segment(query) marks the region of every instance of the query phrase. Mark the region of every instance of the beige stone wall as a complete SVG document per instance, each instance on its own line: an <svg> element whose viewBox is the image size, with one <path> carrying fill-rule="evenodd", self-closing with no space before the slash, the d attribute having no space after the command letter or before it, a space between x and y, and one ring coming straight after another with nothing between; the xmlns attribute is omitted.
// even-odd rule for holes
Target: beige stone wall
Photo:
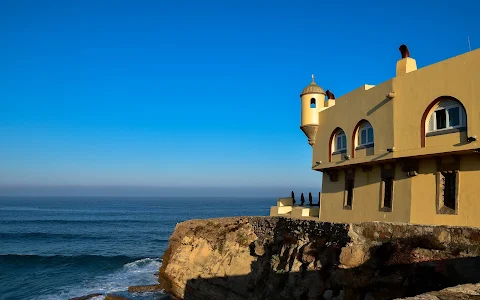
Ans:
<svg viewBox="0 0 480 300"><path fill-rule="evenodd" d="M412 191L412 199L411 222L417 224L435 224L473 226L480 227L480 195L479 191L480 181L480 154L473 154L475 155L461 156L460 161L458 195L458 214L438 214L436 209L437 197L436 190L437 184L436 180L437 173L437 164L435 159L426 159L421 161L420 166L420 174L413 178Z"/></svg>
<svg viewBox="0 0 480 300"><path fill-rule="evenodd" d="M356 168L355 175L355 183L352 209L344 209L345 189L345 175L343 171L338 172L338 182L332 182L327 174L323 176L321 200L320 220L328 222L366 222L375 220L389 222L409 222L410 218L411 179L407 178L398 165L396 168L395 174L394 193L391 212L386 212L381 210L382 191L381 178L381 169L379 165L374 165L370 171L365 172L360 168Z"/></svg>

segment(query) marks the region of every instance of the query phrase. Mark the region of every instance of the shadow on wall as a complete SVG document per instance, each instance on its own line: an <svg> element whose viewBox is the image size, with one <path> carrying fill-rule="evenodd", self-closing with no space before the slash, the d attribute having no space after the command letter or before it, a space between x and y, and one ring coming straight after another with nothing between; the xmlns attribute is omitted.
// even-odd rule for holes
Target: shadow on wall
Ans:
<svg viewBox="0 0 480 300"><path fill-rule="evenodd" d="M249 274L241 276L231 276L191 279L186 283L184 299L226 300L247 299L390 299L401 297L412 296L461 284L480 282L480 257L468 257L479 251L478 241L472 245L458 243L448 244L441 242L431 234L426 234L410 237L391 239L387 230L374 231L372 226L367 226L368 235L378 237L375 241L352 242L349 236L349 225L302 221L301 226L295 225L287 219L278 218L273 236L262 239L258 233L259 239L246 246L250 247L250 254L256 258L251 265ZM407 229L407 236L416 229ZM480 239L478 232L474 239Z"/></svg>
<svg viewBox="0 0 480 300"><path fill-rule="evenodd" d="M367 112L367 116L370 116L371 115L380 108L384 105L389 101L391 100L390 98L386 98L380 102Z"/></svg>

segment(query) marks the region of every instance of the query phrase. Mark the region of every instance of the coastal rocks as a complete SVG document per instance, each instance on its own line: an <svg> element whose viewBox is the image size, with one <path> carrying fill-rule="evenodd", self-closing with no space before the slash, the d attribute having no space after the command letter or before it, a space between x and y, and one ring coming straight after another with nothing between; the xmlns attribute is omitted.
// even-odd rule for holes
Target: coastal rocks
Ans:
<svg viewBox="0 0 480 300"><path fill-rule="evenodd" d="M273 217L237 217L205 220L192 220L177 224L163 258L159 281L165 291L181 299L237 300L244 299L388 299L411 296L460 284L480 282L480 259L480 229L439 226L428 226L374 222L353 224L338 224Z"/></svg>
<svg viewBox="0 0 480 300"><path fill-rule="evenodd" d="M137 293L154 292L158 292L163 290L161 286L162 285L156 284L154 285L148 285L136 286L132 286L128 287L128 292L133 293Z"/></svg>
<svg viewBox="0 0 480 300"><path fill-rule="evenodd" d="M467 300L476 300L480 299L480 284L464 284L466 285L461 285L445 289L416 296L407 298L403 298L400 300L460 300L458 299Z"/></svg>
<svg viewBox="0 0 480 300"><path fill-rule="evenodd" d="M186 288L192 289L210 299L218 299L229 293L234 297L238 296L240 300L249 295L244 288L248 283L248 275L251 270L251 264L256 258L251 255L249 245L258 238L248 220L239 219L232 221L222 222L222 220L216 220L201 222L192 227L177 227L175 232L170 239L169 247L164 257L168 260L162 264L159 280L162 286L176 296L183 298ZM201 284L202 279L212 281L210 285ZM237 277L234 281L229 279ZM189 286L185 286L188 280ZM217 278L219 282L216 285Z"/></svg>
<svg viewBox="0 0 480 300"><path fill-rule="evenodd" d="M100 296L104 296L103 295L99 293L94 293L96 294L91 294L84 296L71 298L68 300L87 300L94 299Z"/></svg>
<svg viewBox="0 0 480 300"><path fill-rule="evenodd" d="M105 298L103 299L106 300L131 300L133 299L129 298L113 294L107 294Z"/></svg>

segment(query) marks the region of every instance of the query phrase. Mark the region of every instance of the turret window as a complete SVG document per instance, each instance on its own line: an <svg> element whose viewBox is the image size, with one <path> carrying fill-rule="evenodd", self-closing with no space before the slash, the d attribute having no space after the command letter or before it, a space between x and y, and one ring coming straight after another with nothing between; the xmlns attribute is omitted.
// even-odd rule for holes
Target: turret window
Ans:
<svg viewBox="0 0 480 300"><path fill-rule="evenodd" d="M315 98L311 98L310 104L310 108L316 108L316 99Z"/></svg>

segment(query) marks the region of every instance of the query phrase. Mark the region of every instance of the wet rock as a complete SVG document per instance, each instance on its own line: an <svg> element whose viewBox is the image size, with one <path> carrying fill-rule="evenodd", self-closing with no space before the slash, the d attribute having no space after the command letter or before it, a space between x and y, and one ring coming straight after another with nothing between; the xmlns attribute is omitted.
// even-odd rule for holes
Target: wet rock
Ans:
<svg viewBox="0 0 480 300"><path fill-rule="evenodd" d="M87 300L100 296L102 296L102 294L98 293L94 293L96 294L91 294L84 296L72 298L68 299L70 300Z"/></svg>
<svg viewBox="0 0 480 300"><path fill-rule="evenodd" d="M106 300L133 300L133 299L118 295L112 294L107 294L105 298L103 299Z"/></svg>
<svg viewBox="0 0 480 300"><path fill-rule="evenodd" d="M153 285L149 285L137 286L132 286L128 287L128 292L132 293L147 292L152 292L161 291L162 289L161 285L157 284Z"/></svg>

